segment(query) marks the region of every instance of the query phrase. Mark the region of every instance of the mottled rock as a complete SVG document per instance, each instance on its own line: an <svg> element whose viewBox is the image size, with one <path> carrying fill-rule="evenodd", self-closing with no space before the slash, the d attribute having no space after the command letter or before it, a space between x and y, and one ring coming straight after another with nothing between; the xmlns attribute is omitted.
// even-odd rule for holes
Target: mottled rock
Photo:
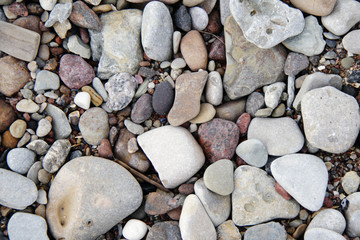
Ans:
<svg viewBox="0 0 360 240"><path fill-rule="evenodd" d="M89 45L85 44L80 38L80 37L76 35L73 35L68 38L67 47L69 51L80 56L81 57L86 59L90 59L91 55L91 51Z"/></svg>
<svg viewBox="0 0 360 240"><path fill-rule="evenodd" d="M177 206L174 207L168 204L171 201L173 194L157 190L159 191L155 192L152 192L147 195L144 210L147 214L152 215L157 215L164 214L177 207Z"/></svg>
<svg viewBox="0 0 360 240"><path fill-rule="evenodd" d="M11 170L17 173L22 174L26 174L35 161L36 159L36 154L32 151L28 149L24 148L17 148L10 150L7 156L7 164Z"/></svg>
<svg viewBox="0 0 360 240"><path fill-rule="evenodd" d="M333 10L336 3L336 0L304 0L291 0L291 3L297 8L306 13L317 16L326 16L330 14Z"/></svg>
<svg viewBox="0 0 360 240"><path fill-rule="evenodd" d="M63 3L65 4L58 3L60 4L56 4L50 13L48 20L45 23L45 27L49 28L49 27L53 26L56 22L63 23L67 20L71 13L72 7L72 3Z"/></svg>
<svg viewBox="0 0 360 240"><path fill-rule="evenodd" d="M346 221L344 217L341 213L340 211L333 209L324 209L319 212L312 220L309 225L308 224L307 231L308 231L313 228L321 228L330 230L338 233L341 234L344 232L346 225Z"/></svg>
<svg viewBox="0 0 360 240"><path fill-rule="evenodd" d="M248 97L246 101L246 112L250 114L250 116L254 117L256 112L261 108L265 106L265 100L263 94L262 94L258 92L252 92Z"/></svg>
<svg viewBox="0 0 360 240"><path fill-rule="evenodd" d="M209 54L208 55L209 59L216 60L221 62L225 62L226 60L226 55L225 46L224 42L225 42L224 36L219 37L221 38L215 40L211 45L209 50Z"/></svg>
<svg viewBox="0 0 360 240"><path fill-rule="evenodd" d="M40 216L34 214L18 212L11 216L7 228L9 237L13 240L20 240L25 238L25 235L35 239L42 240L48 240L47 231L47 225L45 219Z"/></svg>
<svg viewBox="0 0 360 240"><path fill-rule="evenodd" d="M289 76L293 76L297 75L301 71L305 69L309 66L309 59L305 55L297 53L291 52L290 52L287 57L285 63L284 70L285 74Z"/></svg>
<svg viewBox="0 0 360 240"><path fill-rule="evenodd" d="M224 196L230 195L233 191L234 190L233 171L234 169L233 164L230 160L226 159L221 159L223 160L219 160L207 167L204 173L204 183L208 189L217 194Z"/></svg>
<svg viewBox="0 0 360 240"><path fill-rule="evenodd" d="M232 220L229 220L224 222L217 227L217 240L236 240L241 239L241 235L238 228L237 228Z"/></svg>
<svg viewBox="0 0 360 240"><path fill-rule="evenodd" d="M221 105L216 108L216 117L234 122L238 119L239 116L245 112L245 108L246 100L244 99L240 99L235 101L230 101L225 103Z"/></svg>
<svg viewBox="0 0 360 240"><path fill-rule="evenodd" d="M49 147L49 145L43 140L41 140L37 139L32 141L28 144L25 146L29 149L33 151L37 154L40 155L44 155L46 154Z"/></svg>
<svg viewBox="0 0 360 240"><path fill-rule="evenodd" d="M194 30L193 30L189 32L182 38L180 45L180 49L184 59L189 67L192 71L197 71L200 69L206 69L207 65L207 50L203 39L201 35L198 31Z"/></svg>
<svg viewBox="0 0 360 240"><path fill-rule="evenodd" d="M144 94L137 100L131 112L131 120L136 123L141 123L151 117L153 111L152 104L152 96L148 94Z"/></svg>
<svg viewBox="0 0 360 240"><path fill-rule="evenodd" d="M67 157L70 151L71 145L71 143L66 139L62 139L54 142L54 143L50 148L42 161L43 168L48 172L50 173L54 173L55 172L64 164Z"/></svg>
<svg viewBox="0 0 360 240"><path fill-rule="evenodd" d="M265 105L269 108L275 109L277 107L281 100L281 96L286 86L287 85L283 82L276 82L278 83L274 83L268 86L265 86L264 89L265 97L264 95Z"/></svg>
<svg viewBox="0 0 360 240"><path fill-rule="evenodd" d="M244 236L244 240L259 240L257 239L268 240L276 239L279 240L286 240L287 238L287 234L285 228L280 223L274 222L268 222L270 223L261 224L251 227L246 231Z"/></svg>
<svg viewBox="0 0 360 240"><path fill-rule="evenodd" d="M96 145L100 144L101 140L108 137L109 133L109 129L108 116L106 112L106 111L101 108L97 107L93 107L95 108L91 108L83 113L80 118L79 123L79 128L83 137L86 142L92 145Z"/></svg>
<svg viewBox="0 0 360 240"><path fill-rule="evenodd" d="M151 228L146 238L146 240L181 240L180 230L179 227L179 223L175 221L165 221L163 222L159 222L154 224Z"/></svg>
<svg viewBox="0 0 360 240"><path fill-rule="evenodd" d="M46 137L44 136L48 135L52 128L51 122L48 119L44 118L45 119L41 119L38 123L38 128L36 130L36 135L39 137Z"/></svg>
<svg viewBox="0 0 360 240"><path fill-rule="evenodd" d="M33 113L37 112L40 108L38 104L29 99L21 99L16 105L16 109L20 112Z"/></svg>
<svg viewBox="0 0 360 240"><path fill-rule="evenodd" d="M251 117L250 114L246 113L242 113L238 119L237 118L236 124L238 127L240 132L240 136L245 136L247 132L248 128L249 125L251 121Z"/></svg>
<svg viewBox="0 0 360 240"><path fill-rule="evenodd" d="M76 1L76 2L72 4L72 11L69 20L77 26L84 28L91 29L98 31L102 30L102 25L99 18L94 11L89 8L84 2L80 1Z"/></svg>

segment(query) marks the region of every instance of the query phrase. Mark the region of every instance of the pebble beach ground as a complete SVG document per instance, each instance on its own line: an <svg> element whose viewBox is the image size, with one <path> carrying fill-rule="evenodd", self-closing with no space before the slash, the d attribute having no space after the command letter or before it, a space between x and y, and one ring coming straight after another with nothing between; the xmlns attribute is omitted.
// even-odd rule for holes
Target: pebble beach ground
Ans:
<svg viewBox="0 0 360 240"><path fill-rule="evenodd" d="M140 240L360 240L360 140L358 136L360 129L360 2L356 0L167 0L156 1L135 0L0 0L0 240L113 240L117 239Z"/></svg>

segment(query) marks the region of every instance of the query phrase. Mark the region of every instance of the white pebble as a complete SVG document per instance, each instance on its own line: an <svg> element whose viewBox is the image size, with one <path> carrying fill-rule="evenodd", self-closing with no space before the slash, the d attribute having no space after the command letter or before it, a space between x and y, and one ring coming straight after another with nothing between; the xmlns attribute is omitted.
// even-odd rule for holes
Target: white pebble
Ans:
<svg viewBox="0 0 360 240"><path fill-rule="evenodd" d="M27 67L30 72L34 72L38 69L37 62L35 61L30 61L32 62L28 63Z"/></svg>
<svg viewBox="0 0 360 240"><path fill-rule="evenodd" d="M91 99L90 95L86 92L81 92L77 93L74 99L74 103L81 108L85 109L85 110L89 109L90 105Z"/></svg>
<svg viewBox="0 0 360 240"><path fill-rule="evenodd" d="M191 124L190 125L189 130L192 134L193 133L197 131L197 124L193 123Z"/></svg>
<svg viewBox="0 0 360 240"><path fill-rule="evenodd" d="M151 82L148 84L148 88L151 89L155 88L155 83L153 82Z"/></svg>
<svg viewBox="0 0 360 240"><path fill-rule="evenodd" d="M50 121L45 118L41 119L38 123L38 127L36 131L36 135L39 137L46 137L44 136L48 135L52 128L52 125Z"/></svg>
<svg viewBox="0 0 360 240"><path fill-rule="evenodd" d="M45 190L44 189L40 189L38 192L38 197L36 201L37 203L45 205L46 203L47 205L47 195Z"/></svg>
<svg viewBox="0 0 360 240"><path fill-rule="evenodd" d="M192 21L192 25L193 29L201 31L205 29L207 27L209 20L207 12L202 8L198 7L194 7L190 8L189 12L191 16Z"/></svg>
<svg viewBox="0 0 360 240"><path fill-rule="evenodd" d="M130 219L125 225L123 229L122 233L125 238L129 240L139 240L143 238L146 234L148 229L146 224L143 222L139 220L135 219Z"/></svg>
<svg viewBox="0 0 360 240"><path fill-rule="evenodd" d="M186 63L184 59L182 58L176 58L171 64L171 68L174 69L181 69L186 67Z"/></svg>
<svg viewBox="0 0 360 240"><path fill-rule="evenodd" d="M51 11L54 7L57 1L58 0L40 0L39 2L42 8L47 11Z"/></svg>
<svg viewBox="0 0 360 240"><path fill-rule="evenodd" d="M181 38L181 33L179 31L175 31L173 34L173 50L174 54L178 54L176 53L178 52Z"/></svg>
<svg viewBox="0 0 360 240"><path fill-rule="evenodd" d="M215 63L212 59L210 62L209 60L208 68L209 72L215 71Z"/></svg>
<svg viewBox="0 0 360 240"><path fill-rule="evenodd" d="M163 69L167 68L172 64L168 61L164 61L160 64L160 68Z"/></svg>
<svg viewBox="0 0 360 240"><path fill-rule="evenodd" d="M48 11L44 11L41 16L41 20L42 22L46 22L48 20L49 16L49 12Z"/></svg>

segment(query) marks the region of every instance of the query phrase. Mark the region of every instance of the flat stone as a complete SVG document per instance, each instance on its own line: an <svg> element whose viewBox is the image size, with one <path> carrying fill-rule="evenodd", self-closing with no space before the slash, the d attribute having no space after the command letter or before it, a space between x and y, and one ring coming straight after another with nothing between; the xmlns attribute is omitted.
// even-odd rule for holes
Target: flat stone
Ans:
<svg viewBox="0 0 360 240"><path fill-rule="evenodd" d="M317 16L326 16L330 14L333 10L336 3L336 0L329 0L331 1L325 0L298 0L291 0L290 2L297 8L306 13Z"/></svg>
<svg viewBox="0 0 360 240"><path fill-rule="evenodd" d="M208 160L213 163L221 159L230 159L234 156L236 147L238 143L239 139L239 130L236 124L227 120L219 119L220 118L215 118L209 122L201 124L198 130L199 140L200 145L201 145Z"/></svg>
<svg viewBox="0 0 360 240"><path fill-rule="evenodd" d="M52 129L54 130L56 139L63 139L68 137L72 131L68 120L65 114L62 110L55 106L51 104L48 104L45 110L46 114L52 117L53 121L52 122Z"/></svg>
<svg viewBox="0 0 360 240"><path fill-rule="evenodd" d="M285 90L286 84L283 82L278 82L264 87L265 97L264 95L265 105L270 108L275 109L281 101L281 96L284 90Z"/></svg>
<svg viewBox="0 0 360 240"><path fill-rule="evenodd" d="M221 105L216 108L216 117L234 122L238 119L239 116L245 112L245 107L246 101L245 98L234 101L230 101L225 103Z"/></svg>
<svg viewBox="0 0 360 240"><path fill-rule="evenodd" d="M184 59L189 67L192 71L197 71L201 69L205 70L207 66L207 50L203 39L201 35L198 31L194 30L193 30L189 32L182 38L180 45L180 49Z"/></svg>
<svg viewBox="0 0 360 240"><path fill-rule="evenodd" d="M176 11L173 18L174 19L174 23L177 28L179 28L185 32L189 32L191 29L191 17L187 9L184 5L181 5Z"/></svg>
<svg viewBox="0 0 360 240"><path fill-rule="evenodd" d="M68 37L67 47L69 51L80 56L81 57L86 59L90 59L91 55L91 53L90 46L82 41L79 36L75 35Z"/></svg>
<svg viewBox="0 0 360 240"><path fill-rule="evenodd" d="M41 119L38 123L38 128L36 130L36 135L39 137L46 137L44 136L48 135L52 128L51 122L48 119L45 118Z"/></svg>
<svg viewBox="0 0 360 240"><path fill-rule="evenodd" d="M357 191L359 187L360 182L360 178L356 172L354 171L348 171L341 180L341 184L343 188L343 189L348 195L353 193Z"/></svg>
<svg viewBox="0 0 360 240"><path fill-rule="evenodd" d="M207 122L213 119L216 113L216 111L214 107L211 104L207 103L202 103L200 106L200 111L198 115L194 118L189 121L192 123L193 123L197 124Z"/></svg>
<svg viewBox="0 0 360 240"><path fill-rule="evenodd" d="M311 211L317 211L322 207L327 187L328 175L327 169L323 161L319 158L315 156L307 154L291 154L275 159L271 165L271 172L277 182L295 199L305 208Z"/></svg>
<svg viewBox="0 0 360 240"><path fill-rule="evenodd" d="M180 233L179 224L177 221L166 221L162 222L159 222L154 224L149 231L147 235L146 240L182 240Z"/></svg>
<svg viewBox="0 0 360 240"><path fill-rule="evenodd" d="M41 36L35 32L4 21L0 21L0 30L1 28L0 40L2 43L0 46L0 50L18 59L30 62L36 58L40 43Z"/></svg>
<svg viewBox="0 0 360 240"><path fill-rule="evenodd" d="M223 97L223 88L221 75L217 71L213 71L209 73L207 82L205 90L205 93L206 101L211 104L215 106L217 106L221 104Z"/></svg>
<svg viewBox="0 0 360 240"><path fill-rule="evenodd" d="M173 196L173 194L157 190L159 191L155 192L152 192L147 195L145 204L144 209L145 213L149 214L150 215L157 215L164 214L175 208L177 208L170 205L169 204Z"/></svg>
<svg viewBox="0 0 360 240"><path fill-rule="evenodd" d="M296 52L301 53L308 56L313 56L322 53L325 47L326 43L322 35L323 31L321 26L319 24L316 17L312 16L305 17L305 26L303 31L299 34L293 37L289 38L282 42L286 47L292 51Z"/></svg>
<svg viewBox="0 0 360 240"><path fill-rule="evenodd" d="M49 203L47 204L46 217L52 235L56 238L74 239L83 240L95 240L99 235L108 231L117 224L132 213L141 205L142 199L142 191L140 186L133 176L125 169L121 166L109 160L97 157L88 156L74 159L69 162L62 167L52 182L49 192ZM106 178L103 177L106 172Z"/></svg>
<svg viewBox="0 0 360 240"><path fill-rule="evenodd" d="M187 196L184 203L181 214L179 224L180 228L181 236L183 240L199 239L203 239L216 240L216 231L213 224L207 214L199 199L196 195L192 194Z"/></svg>
<svg viewBox="0 0 360 240"><path fill-rule="evenodd" d="M48 20L45 23L45 27L47 27L48 28L53 26L56 22L63 23L67 20L71 13L72 9L72 3L63 3L65 4L58 3L60 4L56 4L50 13Z"/></svg>
<svg viewBox="0 0 360 240"><path fill-rule="evenodd" d="M5 96L10 97L16 93L30 80L30 76L29 72L26 67L26 63L15 58L11 56L7 56L0 58L0 93L4 94ZM0 20L0 24L5 22L1 21Z"/></svg>
<svg viewBox="0 0 360 240"><path fill-rule="evenodd" d="M174 69L181 69L186 67L186 63L184 59L182 58L177 58L173 60L171 64L171 68Z"/></svg>
<svg viewBox="0 0 360 240"><path fill-rule="evenodd" d="M22 210L34 203L36 200L38 195L38 191L34 182L27 178L17 173L1 168L0 169L0 181L1 185L0 192L0 203L1 205L9 208L13 208L18 210Z"/></svg>
<svg viewBox="0 0 360 240"><path fill-rule="evenodd" d="M54 173L59 170L60 167L64 164L67 157L70 151L71 145L71 143L66 139L62 139L54 142L44 157L42 161L43 168L48 172L50 173Z"/></svg>
<svg viewBox="0 0 360 240"><path fill-rule="evenodd" d="M338 233L327 229L319 228L312 228L305 232L304 239L305 240L325 239L330 240L345 240L346 238L342 236L342 235Z"/></svg>
<svg viewBox="0 0 360 240"><path fill-rule="evenodd" d="M141 41L145 54L150 58L154 60L159 61L170 60L172 53L173 22L169 11L165 4L157 1L152 1L154 2L150 2L145 6L142 17L141 34Z"/></svg>
<svg viewBox="0 0 360 240"><path fill-rule="evenodd" d="M346 225L346 221L344 217L341 213L340 211L333 209L325 209L323 210L322 210L314 217L310 223L307 228L307 231L314 228L318 228L327 229L339 233L337 234L341 234L344 232Z"/></svg>
<svg viewBox="0 0 360 240"><path fill-rule="evenodd" d="M224 77L224 87L229 98L233 100L250 94L260 87L277 82L282 81L284 77L283 71L287 53L283 46L279 45L269 49L262 49L251 43L245 38L239 26L233 17L229 17L224 26L227 66Z"/></svg>
<svg viewBox="0 0 360 240"><path fill-rule="evenodd" d="M250 116L254 117L256 112L260 109L265 106L265 100L263 94L262 94L258 92L252 92L248 97L246 101L246 112L250 114Z"/></svg>
<svg viewBox="0 0 360 240"><path fill-rule="evenodd" d="M242 30L246 39L250 42L261 48L271 48L277 45L281 42L290 37L296 36L302 32L304 28L304 20L302 12L297 9L289 7L286 3L276 0L267 1L259 0L248 2L242 2L234 0L230 0L230 8L232 15Z"/></svg>
<svg viewBox="0 0 360 240"><path fill-rule="evenodd" d="M27 99L21 99L16 105L16 109L21 112L31 113L35 113L36 112L40 109L39 105L32 101L33 100Z"/></svg>
<svg viewBox="0 0 360 240"><path fill-rule="evenodd" d="M265 171L255 167L245 165L237 168L234 175L235 187L232 197L232 219L237 226L244 226L257 224L278 218L284 218L291 219L298 215L300 207L296 201L292 200L286 200L279 194L275 191L275 181L271 176L267 175Z"/></svg>
<svg viewBox="0 0 360 240"><path fill-rule="evenodd" d="M49 145L43 140L39 139L31 141L28 145L27 143L26 148L27 148L33 151L37 154L40 155L44 155L46 154L49 147Z"/></svg>
<svg viewBox="0 0 360 240"><path fill-rule="evenodd" d="M114 111L118 111L124 109L132 100L135 94L135 90L137 86L137 80L130 74L126 72L122 72L114 75L106 82L105 87L108 93L108 100L106 103L107 107Z"/></svg>
<svg viewBox="0 0 360 240"><path fill-rule="evenodd" d="M208 215L215 227L219 225L225 221L230 216L231 208L231 204L230 195L222 196L211 191L205 186L203 178L196 181L194 186L194 190L196 195L199 199Z"/></svg>
<svg viewBox="0 0 360 240"><path fill-rule="evenodd" d="M76 1L76 2L72 4L72 9L71 14L69 18L70 21L77 26L84 28L100 31L102 29L102 25L100 20L99 18L94 11L89 8L84 2L80 1Z"/></svg>
<svg viewBox="0 0 360 240"><path fill-rule="evenodd" d="M209 18L207 13L203 8L199 7L192 7L189 9L190 17L191 15L192 28L196 30L200 31L204 30L207 26L209 22Z"/></svg>
<svg viewBox="0 0 360 240"><path fill-rule="evenodd" d="M8 104L2 99L0 99L0 133L8 129L9 126L16 120L16 116L15 112L12 107Z"/></svg>
<svg viewBox="0 0 360 240"><path fill-rule="evenodd" d="M183 128L170 126L164 126L146 132L137 137L138 143L155 168L163 185L167 188L174 188L185 182L191 177L203 166L205 159L202 149L190 133L190 132Z"/></svg>
<svg viewBox="0 0 360 240"><path fill-rule="evenodd" d="M271 115L273 111L273 109L268 107L266 108L260 109L255 113L255 117L260 118L266 118L270 116L271 116Z"/></svg>
<svg viewBox="0 0 360 240"><path fill-rule="evenodd" d="M349 53L356 54L360 54L360 48L357 43L360 36L360 30L354 30L345 35L342 41L344 47Z"/></svg>
<svg viewBox="0 0 360 240"><path fill-rule="evenodd" d="M106 112L106 111L101 108L97 107L93 107L95 108L91 108L84 113L80 118L79 124L79 128L83 137L86 142L92 145L96 145L100 144L101 140L108 137L109 133L109 129L108 116Z"/></svg>
<svg viewBox="0 0 360 240"><path fill-rule="evenodd" d="M239 144L236 149L236 154L248 164L252 166L259 167L259 168L263 167L267 163L268 157L268 155L267 150L265 146L260 140L256 139L249 139Z"/></svg>
<svg viewBox="0 0 360 240"><path fill-rule="evenodd" d="M55 90L59 89L60 85L60 80L58 75L52 72L45 70L40 70L36 75L36 79L35 83L34 90L38 92L38 91L47 90Z"/></svg>
<svg viewBox="0 0 360 240"><path fill-rule="evenodd" d="M236 240L241 239L241 235L238 228L237 228L232 220L229 220L224 222L217 227L217 240Z"/></svg>
<svg viewBox="0 0 360 240"><path fill-rule="evenodd" d="M360 5L359 1L351 0L337 0L335 6L333 10L329 15L321 17L322 25L332 33L339 36L346 34L360 19L360 12L356 10L359 9Z"/></svg>
<svg viewBox="0 0 360 240"><path fill-rule="evenodd" d="M170 124L174 126L178 126L192 119L198 115L200 111L200 100L203 90L205 86L208 74L205 70L197 73L189 73L183 74L178 77L176 81L175 90L175 97L174 104L171 109L168 115L168 120Z"/></svg>
<svg viewBox="0 0 360 240"><path fill-rule="evenodd" d="M33 238L40 240L48 240L49 238L47 235L47 225L45 219L40 216L34 214L18 212L11 216L7 228L9 237L13 240L19 240L24 239L25 236L30 236Z"/></svg>
<svg viewBox="0 0 360 240"><path fill-rule="evenodd" d="M360 119L359 106L355 99L351 96L340 91L333 87L324 87L322 88L318 88L306 93L301 101L301 108L306 138L312 146L333 153L341 153L347 151L355 143L360 127L359 123Z"/></svg>
<svg viewBox="0 0 360 240"><path fill-rule="evenodd" d="M11 170L17 173L22 174L26 174L35 161L36 159L36 154L32 151L28 149L24 148L17 148L10 150L7 156L7 164Z"/></svg>
<svg viewBox="0 0 360 240"><path fill-rule="evenodd" d="M293 119L287 117L272 119L274 118L254 118L250 123L248 130L248 139L258 139L265 145L269 155L280 156L288 154L295 153L301 150L305 142L304 137L297 124Z"/></svg>
<svg viewBox="0 0 360 240"><path fill-rule="evenodd" d="M22 138L26 130L27 125L26 121L19 119L18 119L12 123L9 128L9 130L12 136L16 138Z"/></svg>
<svg viewBox="0 0 360 240"><path fill-rule="evenodd" d="M294 76L301 72L302 70L306 69L309 65L309 61L308 57L302 54L291 52L290 52L287 57L285 62L284 71L286 75L290 76Z"/></svg>
<svg viewBox="0 0 360 240"><path fill-rule="evenodd" d="M224 196L230 195L233 192L234 188L233 174L234 168L233 164L230 160L226 159L222 159L217 161L206 168L203 178L204 178L204 183L208 189L212 191L217 194Z"/></svg>
<svg viewBox="0 0 360 240"><path fill-rule="evenodd" d="M287 238L287 234L284 227L280 223L274 222L268 222L270 223L261 224L251 227L245 232L244 236L244 240L255 240L259 239L266 240L270 240L274 239L281 240L286 240Z"/></svg>

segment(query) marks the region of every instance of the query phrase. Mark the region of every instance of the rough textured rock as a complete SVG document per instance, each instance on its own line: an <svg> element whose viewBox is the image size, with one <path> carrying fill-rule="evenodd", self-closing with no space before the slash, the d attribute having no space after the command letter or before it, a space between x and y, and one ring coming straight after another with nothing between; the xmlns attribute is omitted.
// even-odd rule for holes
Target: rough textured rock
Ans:
<svg viewBox="0 0 360 240"><path fill-rule="evenodd" d="M246 104L246 112L250 114L253 118L254 117L256 112L260 109L265 106L265 100L263 94L262 94L258 92L253 92L247 97Z"/></svg>
<svg viewBox="0 0 360 240"><path fill-rule="evenodd" d="M106 232L123 219L135 211L140 205L142 201L142 191L139 184L129 172L119 165L111 161L102 158L92 157L82 157L74 159L63 166L56 176L51 185L49 192L49 201L46 211L46 218L53 236L58 239L61 238L69 239L90 240L96 239L99 235ZM106 173L106 178L103 177Z"/></svg>
<svg viewBox="0 0 360 240"><path fill-rule="evenodd" d="M244 240L256 240L260 239L265 240L271 240L275 239L280 240L286 240L287 238L287 234L285 228L280 223L274 222L268 222L270 223L261 224L251 227L246 231L244 236Z"/></svg>
<svg viewBox="0 0 360 240"><path fill-rule="evenodd" d="M154 111L160 115L167 115L169 112L174 102L174 90L171 85L168 81L164 81L157 85L154 92L152 100L152 106L154 109Z"/></svg>
<svg viewBox="0 0 360 240"><path fill-rule="evenodd" d="M25 238L25 236L31 236L31 238L41 240L48 240L47 231L47 225L45 219L40 216L34 214L18 212L12 215L8 223L8 227L7 227L9 238L16 240L20 240Z"/></svg>
<svg viewBox="0 0 360 240"><path fill-rule="evenodd" d="M53 121L52 122L52 129L54 130L56 139L60 139L67 138L70 134L72 131L68 120L65 114L62 110L55 106L51 104L48 104L45 110L46 114L52 117Z"/></svg>
<svg viewBox="0 0 360 240"><path fill-rule="evenodd" d="M338 90L332 87L325 87L321 88L315 89L305 94L301 102L301 108L306 138L312 146L333 153L341 153L347 151L354 144L360 129L360 116L358 103L356 101L353 97Z"/></svg>
<svg viewBox="0 0 360 240"><path fill-rule="evenodd" d="M102 30L102 25L99 18L94 11L89 8L84 2L80 1L76 1L76 2L72 4L72 11L69 20L77 26L84 28L91 29L98 31Z"/></svg>
<svg viewBox="0 0 360 240"><path fill-rule="evenodd" d="M291 154L275 159L271 165L271 172L277 182L295 199L305 208L311 211L316 211L320 209L323 204L327 186L328 178L328 174L327 169L323 161L319 158L315 156L307 154Z"/></svg>
<svg viewBox="0 0 360 240"><path fill-rule="evenodd" d="M227 159L223 159L217 161L209 166L207 168L204 173L204 182L207 188L217 194L224 196L230 195L233 192L234 188L233 173L234 167L232 161L231 161Z"/></svg>
<svg viewBox="0 0 360 240"><path fill-rule="evenodd" d="M14 112L13 108L2 99L0 99L0 133L8 129L9 126L15 121L16 117L15 110Z"/></svg>
<svg viewBox="0 0 360 240"><path fill-rule="evenodd" d="M279 45L269 49L262 49L253 44L248 42L244 36L239 26L236 22L233 17L229 17L224 25L226 52L227 66L224 78L224 87L226 92L230 99L236 99L248 95L258 88L282 80L284 76L283 72L286 56L285 48Z"/></svg>
<svg viewBox="0 0 360 240"><path fill-rule="evenodd" d="M149 131L137 137L138 143L146 155L152 163L155 169L158 173L161 181L166 188L174 188L183 183L191 177L203 166L205 159L202 149L190 133L190 132L183 128L170 126L164 126Z"/></svg>
<svg viewBox="0 0 360 240"><path fill-rule="evenodd" d="M298 152L303 146L305 141L304 137L297 124L293 119L286 117L282 118L254 118L250 123L248 130L248 139L258 139L265 145L269 155L280 156L284 155Z"/></svg>
<svg viewBox="0 0 360 240"><path fill-rule="evenodd" d="M320 16L326 16L330 14L333 10L336 3L336 0L291 0L291 2L294 6L302 11L311 15Z"/></svg>
<svg viewBox="0 0 360 240"><path fill-rule="evenodd" d="M250 42L261 48L272 48L287 38L298 35L303 31L304 25L304 20L303 15L300 10L290 7L281 1L277 0L266 1L262 0L248 1L242 1L230 0L230 8L232 15L241 28L246 39Z"/></svg>
<svg viewBox="0 0 360 240"><path fill-rule="evenodd" d="M276 192L275 187L275 181L271 176L267 175L265 171L255 167L245 165L237 168L234 175L235 189L232 195L232 219L236 225L241 226L253 225L278 218L293 218L299 213L300 207L296 201L292 200L288 201Z"/></svg>
<svg viewBox="0 0 360 240"><path fill-rule="evenodd" d="M241 235L238 228L237 228L232 220L229 220L222 223L222 224L217 227L217 240L236 240L241 239Z"/></svg>
<svg viewBox="0 0 360 240"><path fill-rule="evenodd" d="M307 228L307 231L313 228L321 228L330 230L338 233L341 234L344 232L346 225L346 221L344 217L341 213L340 211L333 209L326 209L322 210L314 217L310 223Z"/></svg>
<svg viewBox="0 0 360 240"><path fill-rule="evenodd" d="M101 108L97 107L93 107L95 108L91 108L83 113L80 118L79 123L79 128L83 137L86 142L92 145L99 145L102 139L107 138L109 134L109 130L108 117L106 111Z"/></svg>
<svg viewBox="0 0 360 240"><path fill-rule="evenodd" d="M191 17L187 9L184 5L181 5L176 11L174 15L174 22L175 26L186 32L190 31L191 29Z"/></svg>
<svg viewBox="0 0 360 240"><path fill-rule="evenodd" d="M275 109L279 104L281 101L281 96L286 86L287 85L283 82L277 82L263 88L265 93L264 97L265 103L265 105L269 108Z"/></svg>
<svg viewBox="0 0 360 240"><path fill-rule="evenodd" d="M182 240L180 234L179 223L175 221L166 221L162 222L159 222L154 224L151 228L146 238L146 240Z"/></svg>
<svg viewBox="0 0 360 240"><path fill-rule="evenodd" d="M70 151L71 145L70 141L66 139L62 139L54 142L54 143L50 148L42 161L43 168L47 171L47 172L52 173L56 172L65 162L66 159Z"/></svg>
<svg viewBox="0 0 360 240"><path fill-rule="evenodd" d="M180 45L180 49L184 59L189 67L192 71L197 71L200 69L206 69L207 67L207 50L203 39L201 35L198 31L194 30L193 30L189 32L182 38Z"/></svg>
<svg viewBox="0 0 360 240"><path fill-rule="evenodd" d="M304 236L304 240L312 240L319 239L336 240L343 240L347 239L340 234L330 230L321 228L313 228L306 231Z"/></svg>
<svg viewBox="0 0 360 240"><path fill-rule="evenodd" d="M205 86L208 74L205 70L200 72L183 74L178 77L176 81L175 90L175 97L174 104L171 109L168 115L168 120L170 124L174 126L178 126L192 119L198 115L200 111L200 101L203 90Z"/></svg>

